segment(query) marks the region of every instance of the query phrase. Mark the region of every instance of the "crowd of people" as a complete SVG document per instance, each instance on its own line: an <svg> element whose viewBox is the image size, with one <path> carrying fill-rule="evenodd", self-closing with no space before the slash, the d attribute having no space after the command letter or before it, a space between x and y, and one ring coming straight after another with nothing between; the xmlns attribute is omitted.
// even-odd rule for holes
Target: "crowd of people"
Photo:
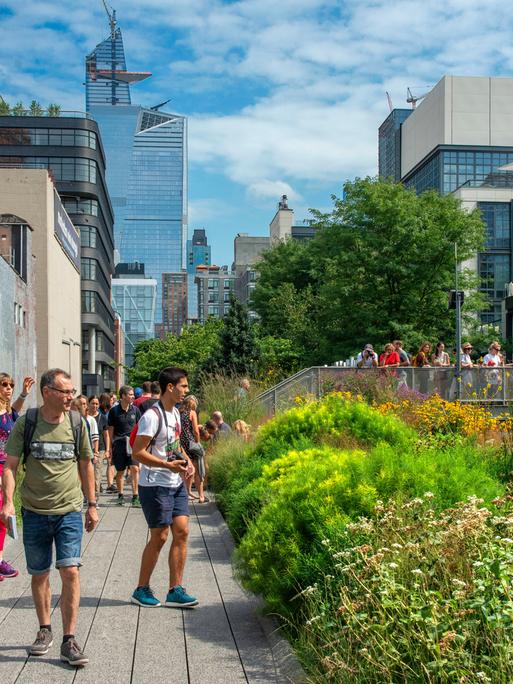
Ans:
<svg viewBox="0 0 513 684"><path fill-rule="evenodd" d="M396 378L399 386L407 384L408 378L405 367L428 369L435 369L434 373L425 372L419 373L417 389L422 393L436 392L444 398L453 398L457 392L453 373L456 363L454 350L452 359L445 347L444 342L440 341L433 347L430 342L423 342L415 353L409 354L405 351L401 339L393 342L385 344L382 353L378 356L371 343L366 345L356 358L356 367L364 369L379 368ZM489 396L495 396L504 382L502 370L508 364L498 341L491 341L486 354L480 357L475 355L471 342L463 342L460 357L462 385L466 394L486 387ZM481 377L474 377L471 370L481 367L484 371Z"/></svg>
<svg viewBox="0 0 513 684"><path fill-rule="evenodd" d="M73 666L84 666L88 661L75 637L80 595L79 571L83 530L91 532L97 524L100 493L115 495L118 506L125 506L125 484L130 481L133 507L141 508L149 528L149 540L142 554L139 579L130 601L142 607L157 607L161 605L150 586L150 580L161 550L171 532L172 540L169 555L169 587L164 604L169 607L190 608L198 604L197 599L186 591L182 583L187 551L189 503L208 503L205 493L208 470L208 452L217 441L232 433L244 440L249 440L250 426L240 419L229 426L218 409L201 425L198 412L199 402L189 391L187 372L179 368L165 368L156 382L144 382L140 388L123 385L118 392L89 396L77 394L70 375L62 369L51 369L42 374L39 382L42 402L37 410L30 408L21 415L25 401L35 382L34 378L25 377L21 393L14 399L15 382L8 373L0 373L0 582L17 577L20 572L3 558L4 541L10 522L15 515L14 495L19 467L24 471L20 491L24 549L39 626L35 641L28 650L32 656L46 655L53 643L50 615L51 592L49 579L54 553L62 584L60 601L63 629L60 658ZM248 379L242 379L237 398L247 398L250 385Z"/></svg>

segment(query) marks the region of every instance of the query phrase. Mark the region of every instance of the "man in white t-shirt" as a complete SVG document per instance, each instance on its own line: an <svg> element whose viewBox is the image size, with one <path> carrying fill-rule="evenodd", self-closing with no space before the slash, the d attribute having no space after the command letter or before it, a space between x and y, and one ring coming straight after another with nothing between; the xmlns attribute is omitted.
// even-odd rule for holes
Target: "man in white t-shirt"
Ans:
<svg viewBox="0 0 513 684"><path fill-rule="evenodd" d="M133 456L141 465L139 484L139 498L150 532L150 538L143 552L138 584L131 598L132 603L145 607L157 607L161 605L150 587L150 580L161 550L171 530L172 542L169 554L170 583L165 603L168 607L190 608L198 604L197 599L187 594L182 584L187 552L188 526L189 514L187 488L183 480L194 476L194 468L190 460L180 446L180 416L175 404L182 401L188 393L187 372L183 369L171 367L163 370L159 376L161 395L160 401L145 412L139 421L137 433L133 447Z"/></svg>
<svg viewBox="0 0 513 684"><path fill-rule="evenodd" d="M378 367L378 357L371 344L366 344L362 352L359 353L357 357L357 368L369 368Z"/></svg>

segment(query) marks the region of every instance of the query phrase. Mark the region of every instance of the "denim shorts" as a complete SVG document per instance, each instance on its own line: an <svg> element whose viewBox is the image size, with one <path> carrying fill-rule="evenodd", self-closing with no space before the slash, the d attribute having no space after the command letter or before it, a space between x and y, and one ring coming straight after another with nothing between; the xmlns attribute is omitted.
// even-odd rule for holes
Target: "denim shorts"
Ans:
<svg viewBox="0 0 513 684"><path fill-rule="evenodd" d="M33 576L47 573L52 567L53 544L55 543L56 553L56 568L65 567L81 567L81 544L83 533L82 513L73 511L62 515L44 515L22 508L23 530L23 539L28 573Z"/></svg>
<svg viewBox="0 0 513 684"><path fill-rule="evenodd" d="M160 486L139 486L139 497L142 509L148 525L149 529L156 528L167 527L172 524L173 518L177 516L189 516L188 499L187 491L183 483L177 489Z"/></svg>

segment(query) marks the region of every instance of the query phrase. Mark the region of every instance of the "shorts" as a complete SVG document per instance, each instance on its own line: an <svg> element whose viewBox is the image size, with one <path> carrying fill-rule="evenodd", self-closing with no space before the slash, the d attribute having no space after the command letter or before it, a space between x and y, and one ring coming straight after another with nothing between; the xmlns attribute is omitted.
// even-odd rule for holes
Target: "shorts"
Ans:
<svg viewBox="0 0 513 684"><path fill-rule="evenodd" d="M183 483L176 489L160 486L140 486L138 491L142 509L149 529L167 527L172 524L174 516L189 516L188 498L187 491Z"/></svg>
<svg viewBox="0 0 513 684"><path fill-rule="evenodd" d="M112 447L112 464L118 472L123 471L130 466L139 465L134 461L132 459L131 454L127 453L126 438L119 438L114 441Z"/></svg>
<svg viewBox="0 0 513 684"><path fill-rule="evenodd" d="M82 513L74 511L61 515L44 515L22 508L23 530L23 542L25 551L27 570L30 575L40 575L49 572L52 565L53 546L55 542L56 556L55 568L66 567L81 567L81 544L83 533Z"/></svg>

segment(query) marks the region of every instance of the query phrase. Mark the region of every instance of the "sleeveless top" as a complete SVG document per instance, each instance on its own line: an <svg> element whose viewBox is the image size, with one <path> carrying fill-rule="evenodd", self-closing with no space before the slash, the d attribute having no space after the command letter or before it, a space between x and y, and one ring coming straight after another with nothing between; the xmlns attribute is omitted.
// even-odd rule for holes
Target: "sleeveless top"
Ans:
<svg viewBox="0 0 513 684"><path fill-rule="evenodd" d="M6 455L5 448L7 441L12 430L15 422L18 417L16 411L12 410L11 413L4 413L0 415L0 463L5 463L6 459Z"/></svg>
<svg viewBox="0 0 513 684"><path fill-rule="evenodd" d="M190 442L195 440L194 438L192 422L190 416L190 411L185 412L180 412L181 424L180 442L183 449L188 453L189 449Z"/></svg>

